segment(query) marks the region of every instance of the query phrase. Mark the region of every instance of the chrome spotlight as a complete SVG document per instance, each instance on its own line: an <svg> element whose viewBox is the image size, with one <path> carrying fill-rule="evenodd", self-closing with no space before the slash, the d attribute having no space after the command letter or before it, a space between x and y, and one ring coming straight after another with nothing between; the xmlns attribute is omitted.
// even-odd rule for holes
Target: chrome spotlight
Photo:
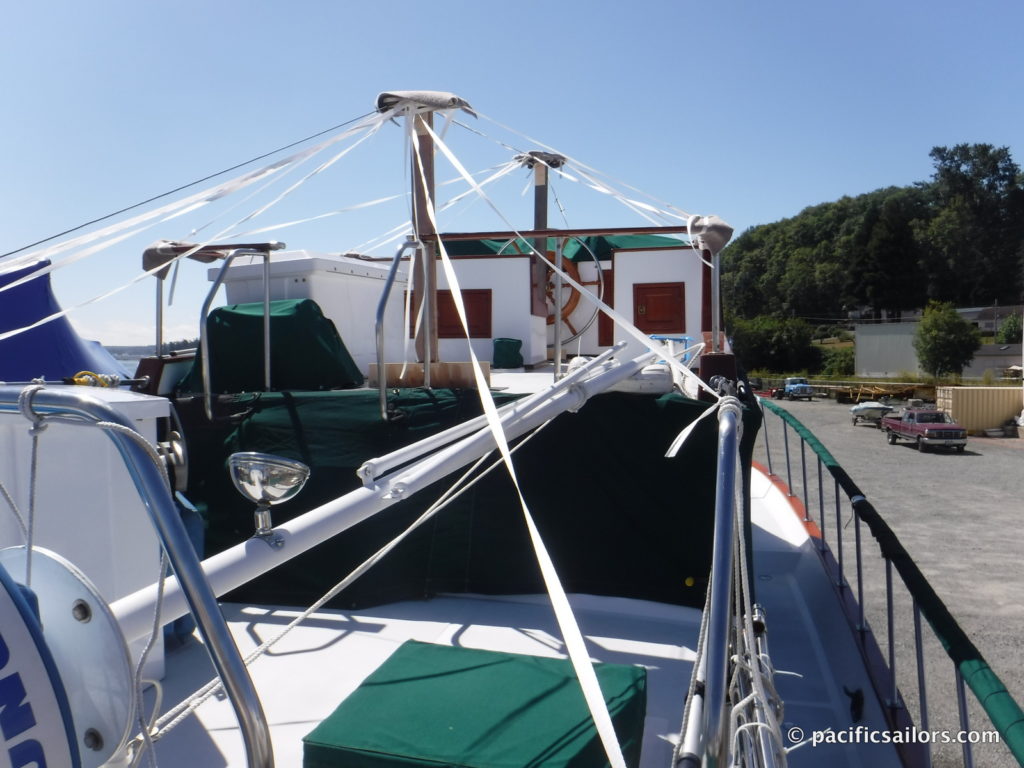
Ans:
<svg viewBox="0 0 1024 768"><path fill-rule="evenodd" d="M259 452L241 452L232 454L228 460L231 478L237 490L245 497L256 503L255 518L256 536L275 546L281 546L281 536L273 534L270 510L271 505L286 501L299 493L310 474L309 467L301 462Z"/></svg>

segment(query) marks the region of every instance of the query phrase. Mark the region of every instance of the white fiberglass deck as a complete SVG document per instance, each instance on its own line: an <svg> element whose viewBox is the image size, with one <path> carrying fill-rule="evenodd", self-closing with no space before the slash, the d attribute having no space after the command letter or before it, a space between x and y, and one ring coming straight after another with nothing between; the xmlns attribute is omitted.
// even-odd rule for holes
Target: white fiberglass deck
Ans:
<svg viewBox="0 0 1024 768"><path fill-rule="evenodd" d="M427 601L397 603L359 611L320 611L250 668L273 732L278 766L301 765L302 739L406 639L545 656L565 656L546 597L446 596ZM776 685L785 702L784 733L797 726L808 738L814 730L856 728L885 729L855 645L808 536L781 491L755 469L753 493L756 598L767 610L770 651L777 671ZM642 601L578 595L570 597L593 660L644 665L648 671L648 697L642 765L661 768L669 764L674 734L678 732L700 621L699 610ZM161 765L220 766L246 764L230 703L213 699L157 745ZM899 766L894 750L888 745L807 745L790 754L790 765ZM243 654L274 634L297 614L293 609L226 604L224 609ZM174 702L207 682L210 667L201 644L194 642L168 656L168 678L164 681L166 701ZM864 720L853 724L845 688L865 693Z"/></svg>
<svg viewBox="0 0 1024 768"><path fill-rule="evenodd" d="M276 760L279 766L301 766L302 739L402 643L409 639L460 646L547 656L565 656L547 599L537 596L500 597L458 596L419 602L402 602L356 612L321 611L250 668L274 734ZM678 730L700 622L699 610L642 601L582 595L570 598L595 660L646 666L648 670L648 710L643 749L645 764L666 766L673 746L666 739ZM245 764L233 713L228 701L210 700L198 712L201 723L189 720L157 745L161 765L221 766ZM294 609L226 605L224 610L244 655L297 615ZM169 656L165 694L171 702L206 682L210 668L201 645L195 643ZM174 676L184 671L186 683Z"/></svg>

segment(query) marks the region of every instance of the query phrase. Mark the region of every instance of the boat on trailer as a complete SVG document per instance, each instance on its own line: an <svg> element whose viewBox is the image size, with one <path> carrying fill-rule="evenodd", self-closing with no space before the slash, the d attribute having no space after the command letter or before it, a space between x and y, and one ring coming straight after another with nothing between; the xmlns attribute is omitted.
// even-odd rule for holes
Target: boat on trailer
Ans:
<svg viewBox="0 0 1024 768"><path fill-rule="evenodd" d="M856 426L862 421L870 422L881 428L881 419L887 414L891 412L894 408L886 403L875 401L866 401L854 405L850 409L852 425Z"/></svg>
<svg viewBox="0 0 1024 768"><path fill-rule="evenodd" d="M3 513L0 517L0 752L12 766L188 765L429 766L640 766L925 765L954 756L971 766L976 749L1024 764L1024 716L870 503L817 439L784 409L751 393L719 325L718 256L732 232L722 221L636 201L584 165L546 147L523 152L481 180L458 161L433 117L454 129L467 103L450 93L397 92L380 95L377 114L344 132L356 142L396 120L405 125L412 157L411 222L399 231L393 259L287 251L278 241L160 241L144 251L143 268L157 284L157 351L126 385L113 372L67 371L68 384L39 380L0 387ZM488 202L489 181L526 168L537 199L532 228L442 233L432 167L440 151L471 193ZM213 264L196 355L160 355L164 281L184 258ZM645 217L676 219L666 226L551 228L547 222L549 172L608 192ZM861 525L877 539L886 564L886 639L865 619ZM934 689L930 708L922 625L939 637L955 683L957 722L937 722ZM50 254L93 247L94 239L78 238L0 267L1 291L50 278ZM260 181L313 153L273 164L159 210L153 223ZM966 690L972 690L1001 745L947 744L921 733L971 733ZM901 583L912 598L914 637L895 639ZM0 330L0 344L32 334L36 316ZM227 286L228 305L212 308L220 286ZM97 236L117 240L123 229L111 224Z"/></svg>

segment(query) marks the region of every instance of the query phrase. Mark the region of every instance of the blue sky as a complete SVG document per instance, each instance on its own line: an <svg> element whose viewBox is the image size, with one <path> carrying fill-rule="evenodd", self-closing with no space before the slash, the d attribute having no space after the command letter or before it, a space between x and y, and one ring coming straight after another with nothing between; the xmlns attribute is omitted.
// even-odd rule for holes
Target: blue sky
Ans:
<svg viewBox="0 0 1024 768"><path fill-rule="evenodd" d="M1019 38L1024 8L1019 2L842 1L788 2L585 1L495 2L462 0L350 2L142 2L55 2L4 4L5 43L0 49L0 253L16 248L364 113L380 90L421 88L454 91L488 115L690 212L719 214L738 230L796 214L807 205L930 177L930 147L973 141L1005 146L1023 163L1021 97L1024 74ZM71 317L83 333L109 343L142 343L152 339L152 284L148 283ZM139 248L128 243L53 276L60 300L74 304L130 277L139 265ZM340 172L355 202L405 185L400 128L383 128L374 162L360 156ZM204 290L202 270L193 271L168 315L168 336L189 334ZM338 219L330 244L344 249L395 223L394 214L367 213L354 221ZM298 231L280 235L291 247L329 247L322 230L308 243ZM571 224L598 215L586 202L572 203ZM177 228L147 233L146 241L183 236ZM611 224L640 223L626 215Z"/></svg>

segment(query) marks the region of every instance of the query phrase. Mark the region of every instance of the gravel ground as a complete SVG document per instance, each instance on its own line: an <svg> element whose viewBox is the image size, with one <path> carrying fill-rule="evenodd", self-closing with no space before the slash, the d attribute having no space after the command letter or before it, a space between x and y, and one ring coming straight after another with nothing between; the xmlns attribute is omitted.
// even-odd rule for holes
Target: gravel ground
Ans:
<svg viewBox="0 0 1024 768"><path fill-rule="evenodd" d="M941 451L920 453L908 442L889 446L882 431L869 424L851 425L850 406L820 399L780 403L819 438L892 528L948 608L1019 704L1024 700L1024 438L970 438L965 453ZM958 728L952 665L933 636L925 628L927 705L930 729ZM866 617L884 654L888 648L884 564L866 527L862 527ZM897 680L916 724L920 725L911 602L896 588ZM766 412L766 427L775 473L786 479L781 420ZM978 746L973 753L977 766L1017 766L1005 746ZM854 528L844 494L841 509L847 581L857 586L852 561ZM825 538L836 552L834 485L825 470ZM813 520L819 520L816 458L807 451L808 503ZM791 474L796 495L803 497L799 442L790 430ZM943 747L934 751L935 766L960 765L960 747ZM970 728L984 730L990 726L968 691L971 707ZM764 440L760 440L754 459L765 463Z"/></svg>

